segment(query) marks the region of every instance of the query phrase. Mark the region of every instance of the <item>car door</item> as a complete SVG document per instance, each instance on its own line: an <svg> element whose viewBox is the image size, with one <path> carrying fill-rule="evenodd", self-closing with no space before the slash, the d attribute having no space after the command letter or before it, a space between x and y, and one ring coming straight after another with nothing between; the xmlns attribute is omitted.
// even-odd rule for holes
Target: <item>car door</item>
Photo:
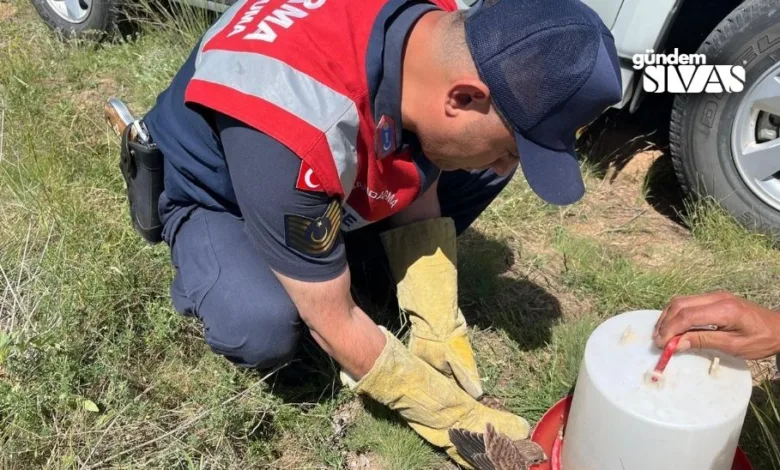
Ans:
<svg viewBox="0 0 780 470"><path fill-rule="evenodd" d="M623 0L583 0L584 3L589 6L598 13L605 25L611 29L619 13ZM479 0L456 0L456 1L460 9L466 9L474 5Z"/></svg>

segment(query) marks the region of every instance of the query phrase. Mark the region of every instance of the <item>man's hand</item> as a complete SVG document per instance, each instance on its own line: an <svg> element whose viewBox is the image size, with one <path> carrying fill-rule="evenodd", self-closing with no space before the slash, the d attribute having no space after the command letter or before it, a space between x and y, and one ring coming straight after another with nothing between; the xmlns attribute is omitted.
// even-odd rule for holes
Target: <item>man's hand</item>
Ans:
<svg viewBox="0 0 780 470"><path fill-rule="evenodd" d="M378 326L354 303L349 292L350 276L348 270L335 279L323 282L305 282L292 279L280 274L276 274L298 309L302 319L309 327L315 340L336 361L355 383L351 387L359 393L367 395L399 413L416 432L433 445L443 448L452 458L469 468L449 439L448 430L454 426L471 431L484 432L488 423L515 440L528 438L530 427L527 421L510 413L491 409L481 404L443 375L404 347L402 343L385 329Z"/></svg>
<svg viewBox="0 0 780 470"><path fill-rule="evenodd" d="M460 454L451 439L449 431L454 428L472 432L484 433L489 424L513 441L527 439L531 427L525 419L508 412L493 409L481 404L452 381L441 374L424 361L412 353L394 336L383 329L386 336L386 346L371 369L354 387L357 393L364 394L396 411L419 435L433 445L444 449L451 458L466 468L472 468Z"/></svg>
<svg viewBox="0 0 780 470"><path fill-rule="evenodd" d="M780 352L780 313L767 309L747 300L725 292L697 295L674 298L662 313L656 325L653 339L658 348L663 348L674 335L683 334L677 350L696 349L716 349L744 359L761 359ZM693 326L718 325L718 331L687 331Z"/></svg>

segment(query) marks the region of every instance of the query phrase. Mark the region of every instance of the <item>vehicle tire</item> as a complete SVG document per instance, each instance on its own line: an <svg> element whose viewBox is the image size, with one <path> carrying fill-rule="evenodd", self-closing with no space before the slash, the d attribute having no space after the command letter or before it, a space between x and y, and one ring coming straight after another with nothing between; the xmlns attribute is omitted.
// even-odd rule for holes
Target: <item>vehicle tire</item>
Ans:
<svg viewBox="0 0 780 470"><path fill-rule="evenodd" d="M82 38L103 39L117 32L118 28L118 0L31 0L39 15L50 28L65 38L77 37Z"/></svg>
<svg viewBox="0 0 780 470"><path fill-rule="evenodd" d="M780 0L748 0L733 11L710 33L697 52L706 55L707 65L743 65L746 74L744 89L737 93L707 94L679 94L675 96L670 122L670 145L675 172L685 192L697 197L708 196L714 199L741 223L750 229L770 235L776 241L780 241L780 120Z"/></svg>

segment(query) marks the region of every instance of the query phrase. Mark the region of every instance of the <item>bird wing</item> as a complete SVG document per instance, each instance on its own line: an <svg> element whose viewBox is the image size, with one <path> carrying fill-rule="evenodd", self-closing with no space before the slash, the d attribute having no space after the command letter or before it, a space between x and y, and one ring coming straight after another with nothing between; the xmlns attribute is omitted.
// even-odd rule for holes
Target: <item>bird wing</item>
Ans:
<svg viewBox="0 0 780 470"><path fill-rule="evenodd" d="M484 437L482 433L473 432L463 429L449 429L449 436L450 440L456 448L460 456L467 462L477 470L498 470L491 461L486 452Z"/></svg>
<svg viewBox="0 0 780 470"><path fill-rule="evenodd" d="M489 459L494 465L497 470L528 470L528 464L513 441L507 436L499 432L488 422L484 439L486 452Z"/></svg>

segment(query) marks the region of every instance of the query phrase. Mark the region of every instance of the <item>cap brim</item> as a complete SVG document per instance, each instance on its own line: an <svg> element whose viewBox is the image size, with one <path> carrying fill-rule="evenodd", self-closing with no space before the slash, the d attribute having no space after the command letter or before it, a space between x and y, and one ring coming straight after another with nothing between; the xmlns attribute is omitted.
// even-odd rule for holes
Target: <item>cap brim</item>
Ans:
<svg viewBox="0 0 780 470"><path fill-rule="evenodd" d="M538 196L549 203L562 206L572 204L580 200L585 192L585 188L576 154L573 148L564 151L550 149L537 144L519 134L515 133L521 166L528 184Z"/></svg>

